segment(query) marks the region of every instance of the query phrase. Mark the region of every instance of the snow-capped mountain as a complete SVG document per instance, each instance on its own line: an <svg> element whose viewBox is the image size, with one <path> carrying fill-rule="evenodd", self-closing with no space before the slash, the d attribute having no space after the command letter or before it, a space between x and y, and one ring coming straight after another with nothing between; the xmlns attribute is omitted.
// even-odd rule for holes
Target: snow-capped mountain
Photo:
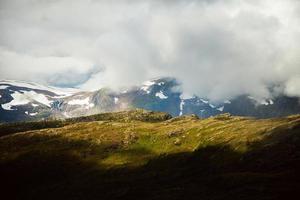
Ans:
<svg viewBox="0 0 300 200"><path fill-rule="evenodd" d="M15 121L39 118L37 119L47 118L52 115L52 106L58 99L62 99L72 95L80 91L79 90L73 89L64 89L52 87L45 86L38 84L30 82L8 80L0 81L0 121Z"/></svg>
<svg viewBox="0 0 300 200"><path fill-rule="evenodd" d="M72 89L49 87L34 83L21 81L7 81L9 80L0 81L0 122L10 122L26 120L38 120L50 118L67 118L100 113L103 112L109 112L139 108L151 110L168 112L174 116L178 116L188 114L196 114L203 118L227 112L235 115L252 116L262 118L282 116L292 114L300 113L300 108L299 99L284 96L280 96L272 99L257 100L251 96L245 95L216 104L207 99L196 96L187 96L176 90L178 84L176 80L172 78L161 78L147 81L140 86L133 87L121 92L116 93L106 88L103 88L93 92L83 91Z"/></svg>

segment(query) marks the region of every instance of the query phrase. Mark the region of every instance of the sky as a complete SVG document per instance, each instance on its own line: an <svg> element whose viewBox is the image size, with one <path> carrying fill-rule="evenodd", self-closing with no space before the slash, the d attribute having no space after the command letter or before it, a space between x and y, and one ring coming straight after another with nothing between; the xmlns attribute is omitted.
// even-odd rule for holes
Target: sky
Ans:
<svg viewBox="0 0 300 200"><path fill-rule="evenodd" d="M257 98L269 98L281 94L300 97L300 1L295 0L159 0L53 0L0 0L0 79L9 79L24 80L64 87L77 87L88 90L98 89L102 87L109 87L116 89L138 85L147 80L158 77L173 77L182 83L181 88L185 93L198 95L216 101L227 99L243 94L248 94Z"/></svg>

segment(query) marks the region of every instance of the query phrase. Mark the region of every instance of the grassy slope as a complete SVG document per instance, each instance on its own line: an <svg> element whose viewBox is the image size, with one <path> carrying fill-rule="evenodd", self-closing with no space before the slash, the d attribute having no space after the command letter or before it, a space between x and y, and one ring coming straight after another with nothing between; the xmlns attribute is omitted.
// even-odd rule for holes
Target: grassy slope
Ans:
<svg viewBox="0 0 300 200"><path fill-rule="evenodd" d="M300 132L300 116L295 116L279 119L257 120L249 118L234 117L223 115L212 118L200 120L193 116L168 119L161 112L157 119L155 113L149 114L157 120L149 120L148 114L141 115L137 118L123 112L122 117L111 118L105 121L82 120L88 122L76 122L64 125L63 127L29 131L0 137L0 171L3 182L4 191L12 197L24 199L126 199L262 199L287 198L299 192Z"/></svg>
<svg viewBox="0 0 300 200"><path fill-rule="evenodd" d="M172 116L166 113L160 112L155 112L139 109L134 110L117 112L109 113L104 113L87 116L66 119L64 120L57 120L55 119L51 120L36 121L22 122L8 123L0 124L0 137L6 135L14 133L27 131L32 130L36 130L48 128L56 128L80 122L101 121L105 120L108 121L128 121L135 120L149 122L156 122L166 120L171 118Z"/></svg>

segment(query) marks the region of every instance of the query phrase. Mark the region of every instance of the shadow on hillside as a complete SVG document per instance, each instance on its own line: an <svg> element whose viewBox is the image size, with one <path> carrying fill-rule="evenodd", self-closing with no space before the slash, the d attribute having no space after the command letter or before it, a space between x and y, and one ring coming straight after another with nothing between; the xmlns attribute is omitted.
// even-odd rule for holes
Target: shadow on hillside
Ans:
<svg viewBox="0 0 300 200"><path fill-rule="evenodd" d="M191 153L180 153L169 155L162 155L152 160L140 167L121 167L108 170L93 162L68 153L62 153L61 149L63 145L77 146L90 144L80 144L69 141L61 141L60 146L50 146L54 143L45 143L51 148L56 148L52 151L34 151L24 154L16 160L1 164L0 168L1 182L1 196L5 199L290 199L299 192L300 146L299 127L292 127L288 135L279 141L273 137L282 137L280 130L258 143L249 144L251 150L247 153L242 154L233 150L228 146L208 146ZM114 148L110 143L96 147L97 149ZM97 155L97 150L86 152L88 156ZM143 154L152 154L143 148Z"/></svg>

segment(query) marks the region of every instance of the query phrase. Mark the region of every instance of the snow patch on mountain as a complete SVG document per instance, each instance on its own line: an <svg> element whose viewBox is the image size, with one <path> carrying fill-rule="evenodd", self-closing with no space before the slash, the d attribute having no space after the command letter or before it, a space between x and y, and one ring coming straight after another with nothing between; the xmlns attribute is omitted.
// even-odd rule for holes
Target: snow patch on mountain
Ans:
<svg viewBox="0 0 300 200"><path fill-rule="evenodd" d="M88 97L84 99L74 99L70 101L68 101L68 104L71 105L85 105L89 104L89 97Z"/></svg>
<svg viewBox="0 0 300 200"><path fill-rule="evenodd" d="M185 104L185 100L191 99L195 97L186 93L182 93L180 96L180 100L181 99L179 107L180 111L179 116L182 116L183 114L183 109Z"/></svg>
<svg viewBox="0 0 300 200"><path fill-rule="evenodd" d="M94 104L89 102L91 100L89 100L90 98L88 97L84 99L74 99L70 101L69 100L67 104L72 105L80 105L85 106L86 109L94 107Z"/></svg>
<svg viewBox="0 0 300 200"><path fill-rule="evenodd" d="M225 100L224 103L227 104L231 104L231 101L227 100Z"/></svg>
<svg viewBox="0 0 300 200"><path fill-rule="evenodd" d="M0 85L0 89L5 89L9 87L8 85Z"/></svg>
<svg viewBox="0 0 300 200"><path fill-rule="evenodd" d="M274 103L272 99L257 99L251 96L248 96L248 98L254 101L258 104L265 105L266 106L271 105L275 104Z"/></svg>
<svg viewBox="0 0 300 200"><path fill-rule="evenodd" d="M144 81L142 88L141 86L141 90L145 91L148 95L150 92L150 90L149 90L151 86L155 84L155 82L153 81L146 81L145 83Z"/></svg>
<svg viewBox="0 0 300 200"><path fill-rule="evenodd" d="M37 112L31 113L30 113L27 111L25 111L26 116L27 115L34 116L38 114Z"/></svg>
<svg viewBox="0 0 300 200"><path fill-rule="evenodd" d="M185 100L194 98L194 96L186 93L182 93L180 96L180 99L184 99Z"/></svg>
<svg viewBox="0 0 300 200"><path fill-rule="evenodd" d="M66 97L67 96L69 96L77 92L79 92L79 90L74 88L58 88L50 86L46 86L35 83L22 81L8 80L2 80L1 79L0 84L7 84L12 86L29 88L32 89L40 90L49 91L58 95ZM3 89L5 89L10 86L5 85L1 85L2 87L6 86L7 87Z"/></svg>
<svg viewBox="0 0 300 200"><path fill-rule="evenodd" d="M118 97L114 97L114 103L117 104L119 100L119 98Z"/></svg>
<svg viewBox="0 0 300 200"><path fill-rule="evenodd" d="M162 91L158 92L155 94L155 96L160 98L161 99L167 99L168 97L169 96L164 95Z"/></svg>
<svg viewBox="0 0 300 200"><path fill-rule="evenodd" d="M11 94L13 100L7 103L1 105L3 109L8 110L17 110L10 108L13 106L24 105L29 103L33 101L35 101L45 105L48 107L52 107L49 105L53 102L49 100L48 99L44 94L40 94L33 91L23 91L17 92L19 91L15 91L15 92Z"/></svg>
<svg viewBox="0 0 300 200"><path fill-rule="evenodd" d="M209 106L212 108L216 108L216 106L212 104L209 103Z"/></svg>
<svg viewBox="0 0 300 200"><path fill-rule="evenodd" d="M261 101L260 104L265 105L273 105L274 103L272 99L265 99Z"/></svg>
<svg viewBox="0 0 300 200"><path fill-rule="evenodd" d="M220 107L216 109L222 112L223 112L224 108L224 106Z"/></svg>
<svg viewBox="0 0 300 200"><path fill-rule="evenodd" d="M183 111L184 105L185 104L184 99L181 99L179 107L180 107L180 111L179 116L182 116L183 115Z"/></svg>
<svg viewBox="0 0 300 200"><path fill-rule="evenodd" d="M203 103L208 104L210 102L201 98L200 99Z"/></svg>
<svg viewBox="0 0 300 200"><path fill-rule="evenodd" d="M66 118L70 118L71 117L70 114L69 116L67 112L63 112L63 114Z"/></svg>

